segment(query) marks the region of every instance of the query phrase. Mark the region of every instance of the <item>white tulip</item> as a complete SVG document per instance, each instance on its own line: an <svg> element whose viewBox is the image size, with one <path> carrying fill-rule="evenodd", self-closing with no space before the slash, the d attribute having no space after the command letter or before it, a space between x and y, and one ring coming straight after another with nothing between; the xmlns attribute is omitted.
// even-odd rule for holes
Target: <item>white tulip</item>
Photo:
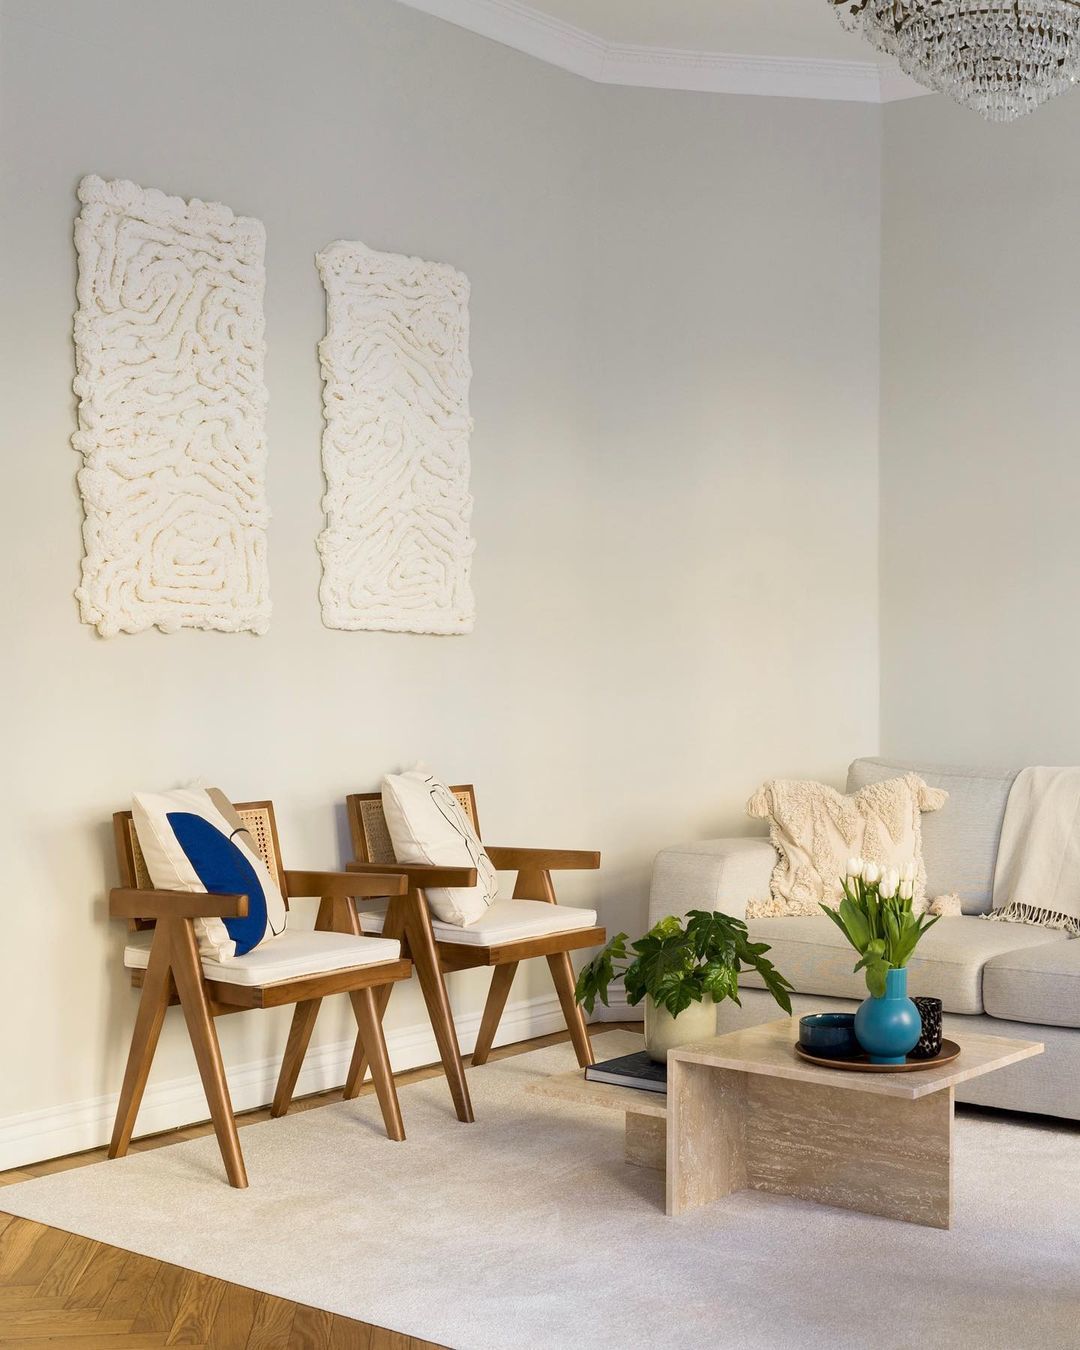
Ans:
<svg viewBox="0 0 1080 1350"><path fill-rule="evenodd" d="M866 862L862 872L862 877L864 881L868 886L872 886L880 880L881 876L881 868L875 862Z"/></svg>
<svg viewBox="0 0 1080 1350"><path fill-rule="evenodd" d="M913 900L913 883L911 879L903 879L900 884L899 892L901 900Z"/></svg>
<svg viewBox="0 0 1080 1350"><path fill-rule="evenodd" d="M852 857L847 860L846 869L846 876L849 878L855 878L861 876L863 865L863 859L856 857Z"/></svg>
<svg viewBox="0 0 1080 1350"><path fill-rule="evenodd" d="M895 896L900 884L900 879L899 872L894 868L885 872L880 883L879 892L882 897L886 899L890 899Z"/></svg>
<svg viewBox="0 0 1080 1350"><path fill-rule="evenodd" d="M915 865L913 861L906 862L900 872L900 877L902 881L913 881L915 877Z"/></svg>

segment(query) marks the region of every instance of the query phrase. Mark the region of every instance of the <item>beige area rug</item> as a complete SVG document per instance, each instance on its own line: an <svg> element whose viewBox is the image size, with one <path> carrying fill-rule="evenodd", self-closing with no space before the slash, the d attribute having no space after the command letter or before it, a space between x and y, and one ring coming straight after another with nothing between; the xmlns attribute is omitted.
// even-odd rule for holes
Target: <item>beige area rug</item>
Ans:
<svg viewBox="0 0 1080 1350"><path fill-rule="evenodd" d="M956 1226L945 1233L757 1193L744 1193L677 1220L663 1216L663 1175L622 1163L621 1117L524 1093L530 1080L574 1067L570 1047L559 1045L469 1071L478 1124L457 1124L441 1078L409 1086L400 1094L409 1141L398 1145L383 1138L374 1099L336 1104L241 1131L252 1187L241 1193L226 1187L214 1139L201 1139L8 1187L0 1197L0 1209L276 1295L464 1350L590 1350L594 1347L731 1347L743 1350L1055 1349L1080 1346L1080 1139L1076 1131L972 1116L957 1120ZM619 1030L596 1038L603 1057L638 1048L641 1038Z"/></svg>

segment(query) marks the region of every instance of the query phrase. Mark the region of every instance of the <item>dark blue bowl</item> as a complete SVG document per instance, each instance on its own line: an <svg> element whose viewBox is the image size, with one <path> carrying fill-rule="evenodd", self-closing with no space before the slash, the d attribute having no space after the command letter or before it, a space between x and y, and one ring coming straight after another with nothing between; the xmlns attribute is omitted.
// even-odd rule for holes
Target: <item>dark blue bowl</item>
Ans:
<svg viewBox="0 0 1080 1350"><path fill-rule="evenodd" d="M822 1013L807 1015L800 1018L800 1045L809 1052L830 1056L846 1056L858 1053L859 1048L854 1029L855 1013Z"/></svg>

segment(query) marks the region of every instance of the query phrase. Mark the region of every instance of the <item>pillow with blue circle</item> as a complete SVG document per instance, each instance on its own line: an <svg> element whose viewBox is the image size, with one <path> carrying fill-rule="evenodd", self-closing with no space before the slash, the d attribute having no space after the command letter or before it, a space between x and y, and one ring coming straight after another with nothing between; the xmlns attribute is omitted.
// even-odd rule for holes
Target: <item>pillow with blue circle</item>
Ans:
<svg viewBox="0 0 1080 1350"><path fill-rule="evenodd" d="M171 890L248 895L248 914L242 918L198 918L193 921L201 956L223 962L245 954L285 931L287 912L283 896L258 852L249 833L229 799L217 789L190 787L163 793L135 793L133 797L133 821L148 873L155 887Z"/></svg>

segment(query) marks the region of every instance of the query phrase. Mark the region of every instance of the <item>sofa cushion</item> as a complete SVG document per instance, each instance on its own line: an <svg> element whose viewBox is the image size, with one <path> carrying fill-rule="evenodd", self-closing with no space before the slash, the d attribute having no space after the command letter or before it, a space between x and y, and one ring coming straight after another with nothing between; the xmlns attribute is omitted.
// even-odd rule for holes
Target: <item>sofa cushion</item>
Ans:
<svg viewBox="0 0 1080 1350"><path fill-rule="evenodd" d="M984 971L984 1002L987 1014L1006 1020L1065 1027L1080 1028L1080 940L1071 940L1025 947L1003 953L989 960Z"/></svg>
<svg viewBox="0 0 1080 1350"><path fill-rule="evenodd" d="M1069 939L1064 932L1023 925L990 923L971 915L941 919L926 933L909 965L908 994L941 997L946 1013L977 1014L983 1012L983 968L991 958L1024 947L1068 945ZM800 994L859 999L868 996L863 975L852 972L858 957L837 927L825 918L790 917L750 920L748 926L751 940L770 944L769 958ZM739 981L749 987L765 987L755 971L741 972Z"/></svg>
<svg viewBox="0 0 1080 1350"><path fill-rule="evenodd" d="M918 773L928 785L946 790L950 796L941 811L922 818L922 852L926 870L928 898L953 893L960 895L965 915L990 912L997 851L1007 799L1017 770L1005 769L928 766L889 758L863 758L854 761L848 770L847 793L906 771Z"/></svg>
<svg viewBox="0 0 1080 1350"><path fill-rule="evenodd" d="M310 975L394 961L400 958L400 943L396 940L320 931L300 931L289 929L271 942L265 942L245 955L222 962L203 956L201 962L205 978L218 982L252 986L263 986ZM153 930L130 934L123 959L125 967L143 970L148 966Z"/></svg>
<svg viewBox="0 0 1080 1350"><path fill-rule="evenodd" d="M503 899L492 903L480 918L463 926L432 919L432 930L437 941L470 945L489 946L595 926L596 911L526 899ZM364 933L378 933L383 930L384 910L366 909L359 914Z"/></svg>

